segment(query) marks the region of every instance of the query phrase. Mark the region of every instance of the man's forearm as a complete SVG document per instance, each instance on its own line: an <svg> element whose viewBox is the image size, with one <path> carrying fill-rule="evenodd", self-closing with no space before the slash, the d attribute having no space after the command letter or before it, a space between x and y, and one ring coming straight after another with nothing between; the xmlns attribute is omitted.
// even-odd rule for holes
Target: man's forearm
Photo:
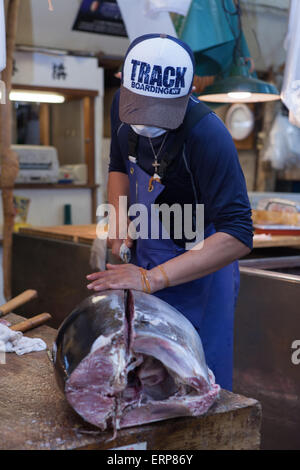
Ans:
<svg viewBox="0 0 300 470"><path fill-rule="evenodd" d="M119 224L120 216L124 218L126 227L127 229L127 206L124 214L120 214L120 210L119 201L120 196L124 196L129 197L129 180L127 174L119 172L110 172L108 179L108 203L114 207L115 211L115 218L110 218L109 224L111 228L110 234L112 239L114 234L116 238L119 238ZM115 232L115 234L112 233Z"/></svg>
<svg viewBox="0 0 300 470"><path fill-rule="evenodd" d="M214 272L229 264L233 261L249 253L250 249L241 242L232 236L226 233L218 232L209 237L205 240L201 249L197 250L190 250L183 254L170 260L163 264L164 269L172 287L205 276ZM165 287L165 280L158 268L153 268L149 274L154 290L159 290Z"/></svg>

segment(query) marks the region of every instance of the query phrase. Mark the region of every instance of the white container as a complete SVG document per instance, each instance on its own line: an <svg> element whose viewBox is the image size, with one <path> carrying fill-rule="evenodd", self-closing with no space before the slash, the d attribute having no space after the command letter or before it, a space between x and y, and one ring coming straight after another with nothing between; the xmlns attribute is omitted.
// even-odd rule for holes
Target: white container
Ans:
<svg viewBox="0 0 300 470"><path fill-rule="evenodd" d="M23 145L12 145L11 147L17 154L19 161L19 172L15 183L57 183L59 176L59 167L57 151L55 147L51 146Z"/></svg>
<svg viewBox="0 0 300 470"><path fill-rule="evenodd" d="M84 185L87 184L87 165L85 164L71 164L69 165L64 165L60 167L60 179L63 180L71 180L76 184Z"/></svg>

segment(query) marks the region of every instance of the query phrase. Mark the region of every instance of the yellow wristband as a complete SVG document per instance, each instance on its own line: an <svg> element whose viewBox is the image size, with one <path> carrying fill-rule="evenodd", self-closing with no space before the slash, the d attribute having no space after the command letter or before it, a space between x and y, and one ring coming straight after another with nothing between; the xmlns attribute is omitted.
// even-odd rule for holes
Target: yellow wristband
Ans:
<svg viewBox="0 0 300 470"><path fill-rule="evenodd" d="M151 288L150 283L148 279L146 274L146 270L143 268L139 267L140 273L141 271L142 283L143 291L150 294L151 292Z"/></svg>
<svg viewBox="0 0 300 470"><path fill-rule="evenodd" d="M166 282L165 287L169 287L170 286L170 282L168 277L165 271L165 270L162 265L158 265L158 267L160 270Z"/></svg>
<svg viewBox="0 0 300 470"><path fill-rule="evenodd" d="M139 268L141 275L141 281L143 292L146 292L145 281L143 272L143 268L139 267Z"/></svg>
<svg viewBox="0 0 300 470"><path fill-rule="evenodd" d="M144 275L145 283L147 287L147 291L150 295L151 292L151 288L149 280L147 277L146 270L144 270Z"/></svg>

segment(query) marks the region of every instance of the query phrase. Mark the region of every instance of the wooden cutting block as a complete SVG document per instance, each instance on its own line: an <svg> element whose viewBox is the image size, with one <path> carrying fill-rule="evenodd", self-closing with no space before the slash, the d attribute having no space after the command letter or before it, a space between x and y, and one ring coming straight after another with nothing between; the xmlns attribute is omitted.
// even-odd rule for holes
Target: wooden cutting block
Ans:
<svg viewBox="0 0 300 470"><path fill-rule="evenodd" d="M91 224L89 225L63 225L59 226L27 227L20 228L19 233L30 236L34 236L42 238L47 238L74 242L78 242L79 237L85 238L86 236L90 240L96 239L96 224Z"/></svg>
<svg viewBox="0 0 300 470"><path fill-rule="evenodd" d="M68 404L58 388L55 379L52 365L46 350L23 355L19 357L13 353L6 354L5 363L0 364L0 449L33 450L112 449L124 446L145 448L149 450L202 450L207 449L250 450L259 449L260 442L261 406L256 400L222 390L219 401L217 401L205 416L178 418L120 430L117 435L116 439L112 440L112 430L102 432L97 428L83 421ZM57 331L44 325L29 332L28 336L42 338L51 348ZM9 313L7 319L13 323L19 323L23 318Z"/></svg>

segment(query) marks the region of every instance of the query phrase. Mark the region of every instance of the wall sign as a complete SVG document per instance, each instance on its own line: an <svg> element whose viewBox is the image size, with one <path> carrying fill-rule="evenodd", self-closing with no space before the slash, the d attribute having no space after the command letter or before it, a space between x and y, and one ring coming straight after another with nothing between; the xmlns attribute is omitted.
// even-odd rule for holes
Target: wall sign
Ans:
<svg viewBox="0 0 300 470"><path fill-rule="evenodd" d="M49 87L56 87L82 89L98 90L100 96L103 96L103 70L98 67L98 58L80 57L65 55L55 55L43 53L36 53L16 51L14 55L13 84L27 85Z"/></svg>
<svg viewBox="0 0 300 470"><path fill-rule="evenodd" d="M127 36L126 30L118 4L116 0L83 0L80 7L77 17L73 26L73 30L83 31L93 33L120 36Z"/></svg>

